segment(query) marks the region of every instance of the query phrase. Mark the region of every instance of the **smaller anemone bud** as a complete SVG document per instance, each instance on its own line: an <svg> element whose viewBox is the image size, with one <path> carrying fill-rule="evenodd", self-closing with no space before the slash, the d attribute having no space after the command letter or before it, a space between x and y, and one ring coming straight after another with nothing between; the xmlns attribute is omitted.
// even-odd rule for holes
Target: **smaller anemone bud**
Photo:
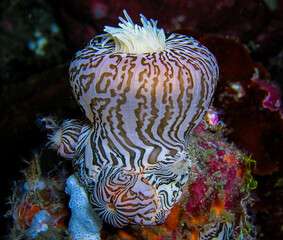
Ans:
<svg viewBox="0 0 283 240"><path fill-rule="evenodd" d="M78 138L81 132L82 124L80 121L76 120L67 120L65 121L64 121L60 128L49 137L49 145L51 149L57 150L57 153L61 156L67 159L73 159L76 149Z"/></svg>
<svg viewBox="0 0 283 240"><path fill-rule="evenodd" d="M110 35L105 39L105 43L113 39L115 43L115 52L132 53L148 53L162 51L166 48L164 30L156 28L157 21L152 20L148 21L142 14L140 14L141 18L141 22L143 26L139 26L133 22L125 10L123 10L126 20L119 16L121 23L117 24L121 27L120 28L105 26L104 31Z"/></svg>
<svg viewBox="0 0 283 240"><path fill-rule="evenodd" d="M61 144L62 140L62 129L60 128L51 135L49 137L49 144L50 148L54 150L58 150Z"/></svg>

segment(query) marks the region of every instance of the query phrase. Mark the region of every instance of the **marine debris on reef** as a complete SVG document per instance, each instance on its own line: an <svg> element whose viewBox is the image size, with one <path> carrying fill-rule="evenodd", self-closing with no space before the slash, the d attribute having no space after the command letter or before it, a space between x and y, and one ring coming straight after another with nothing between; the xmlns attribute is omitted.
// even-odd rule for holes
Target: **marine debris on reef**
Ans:
<svg viewBox="0 0 283 240"><path fill-rule="evenodd" d="M192 172L181 201L174 206L165 223L160 225L150 226L130 225L121 229L115 229L105 224L101 231L101 239L184 239L213 239L214 234L218 234L223 237L217 239L252 239L255 234L252 222L246 208L254 202L251 196L251 190L257 186L251 174L251 165L255 162L240 151L234 146L226 141L223 135L225 124L217 120L213 114L218 114L217 109L211 108L201 123L194 129L187 152L192 160ZM62 166L61 170L54 171L52 176L43 176L41 166L41 155L36 154L24 172L25 179L16 185L10 202L12 207L9 214L13 216L14 222L11 234L13 239L45 239L50 236L54 239L61 239L68 236L68 222L70 218L68 211L68 204L65 193L65 185L69 172Z"/></svg>

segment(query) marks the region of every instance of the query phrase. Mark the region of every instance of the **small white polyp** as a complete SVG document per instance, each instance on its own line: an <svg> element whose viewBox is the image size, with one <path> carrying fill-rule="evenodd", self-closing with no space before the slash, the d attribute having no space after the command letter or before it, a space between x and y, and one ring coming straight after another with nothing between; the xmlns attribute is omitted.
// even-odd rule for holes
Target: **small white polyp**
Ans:
<svg viewBox="0 0 283 240"><path fill-rule="evenodd" d="M67 179L65 192L70 196L69 206L71 209L71 217L69 223L69 231L73 240L100 240L100 231L102 227L102 221L97 214L91 207L88 200L88 197L83 187L79 183L77 177L74 175L72 175Z"/></svg>

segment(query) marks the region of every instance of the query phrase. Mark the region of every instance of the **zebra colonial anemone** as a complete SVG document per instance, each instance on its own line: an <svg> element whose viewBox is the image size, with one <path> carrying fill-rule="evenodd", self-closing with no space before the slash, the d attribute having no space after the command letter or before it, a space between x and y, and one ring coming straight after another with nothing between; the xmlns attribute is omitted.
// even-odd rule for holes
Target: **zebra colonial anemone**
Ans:
<svg viewBox="0 0 283 240"><path fill-rule="evenodd" d="M90 204L103 220L117 227L122 227L130 223L144 225L159 224L165 221L171 209L179 200L189 177L191 162L186 150L189 142L190 131L198 124L209 107L218 77L218 68L216 60L209 50L191 37L178 34L167 34L156 26L157 22L153 20L149 21L141 14L141 26L135 25L124 10L125 18L120 18L119 28L105 27L105 34L94 37L86 47L75 55L69 69L71 86L77 101L82 108L87 119L83 121L77 120L69 120L64 122L59 129L51 138L52 146L62 156L73 161L74 169L81 185L87 190Z"/></svg>

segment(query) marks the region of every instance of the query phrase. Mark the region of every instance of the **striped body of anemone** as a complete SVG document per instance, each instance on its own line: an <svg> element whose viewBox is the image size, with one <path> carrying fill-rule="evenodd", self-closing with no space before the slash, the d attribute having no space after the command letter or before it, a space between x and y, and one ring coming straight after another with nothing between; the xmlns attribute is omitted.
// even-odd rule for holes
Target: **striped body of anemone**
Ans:
<svg viewBox="0 0 283 240"><path fill-rule="evenodd" d="M229 222L220 222L216 221L214 222L208 223L208 224L201 228L200 233L199 231L199 236L198 240L208 240L231 239L231 237L233 233L233 224Z"/></svg>
<svg viewBox="0 0 283 240"><path fill-rule="evenodd" d="M52 138L53 145L60 155L73 160L74 168L77 173L81 184L88 190L90 202L103 220L117 227L122 227L130 223L149 225L164 222L171 209L180 198L184 187L189 177L191 163L186 151L189 141L189 136L194 127L199 123L207 110L211 101L218 77L218 68L215 58L208 50L193 38L177 34L165 34L163 30L156 27L156 21L148 21L141 15L142 26L135 25L125 11L126 20L121 18L120 28L105 27L106 34L100 35L91 40L89 45L75 55L70 66L70 81L75 97L87 117L87 121L67 120Z"/></svg>

